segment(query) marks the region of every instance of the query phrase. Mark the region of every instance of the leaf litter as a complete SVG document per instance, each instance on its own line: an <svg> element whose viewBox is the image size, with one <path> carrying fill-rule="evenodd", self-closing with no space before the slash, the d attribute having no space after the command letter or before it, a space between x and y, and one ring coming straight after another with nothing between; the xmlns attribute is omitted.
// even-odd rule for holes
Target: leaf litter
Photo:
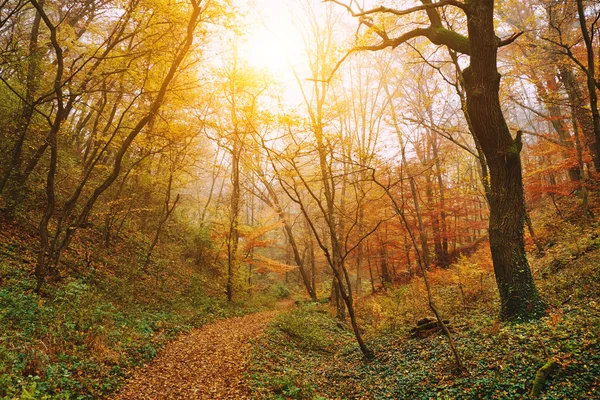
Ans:
<svg viewBox="0 0 600 400"><path fill-rule="evenodd" d="M196 329L171 343L150 363L134 371L126 385L114 396L112 400L173 399L250 399L250 390L244 377L251 347L250 341L260 335L269 321L276 315L278 311L267 311L218 321Z"/></svg>

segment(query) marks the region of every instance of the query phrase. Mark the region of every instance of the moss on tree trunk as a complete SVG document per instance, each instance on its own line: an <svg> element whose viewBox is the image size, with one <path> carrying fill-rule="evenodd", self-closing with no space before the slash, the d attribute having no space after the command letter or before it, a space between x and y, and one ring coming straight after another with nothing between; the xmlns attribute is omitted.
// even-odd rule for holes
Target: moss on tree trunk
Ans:
<svg viewBox="0 0 600 400"><path fill-rule="evenodd" d="M552 359L539 369L534 380L530 395L531 398L536 398L540 395L545 383L550 375L553 371L560 367L560 364L556 360Z"/></svg>

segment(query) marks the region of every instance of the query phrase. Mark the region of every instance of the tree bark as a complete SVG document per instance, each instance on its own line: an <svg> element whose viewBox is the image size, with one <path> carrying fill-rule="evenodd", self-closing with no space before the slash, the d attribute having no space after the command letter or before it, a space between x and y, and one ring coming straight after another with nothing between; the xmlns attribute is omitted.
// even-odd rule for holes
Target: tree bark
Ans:
<svg viewBox="0 0 600 400"><path fill-rule="evenodd" d="M241 150L237 131L236 129L234 140L232 155L232 192L230 202L230 222L227 240L227 274L226 293L228 302L233 301L233 277L235 270L236 257L239 240L238 223L240 204L240 184L239 175L240 171L239 160Z"/></svg>
<svg viewBox="0 0 600 400"><path fill-rule="evenodd" d="M501 300L501 317L506 320L525 319L539 317L545 314L546 305L537 292L526 256L523 233L525 214L525 202L523 190L520 154L522 144L520 134L513 140L503 115L499 99L500 75L497 70L497 52L499 40L495 34L493 20L494 2L487 0L474 0L466 5L467 23L470 42L470 66L463 71L466 92L468 113L476 136L487 159L490 175L490 215L489 230L490 244L495 274Z"/></svg>

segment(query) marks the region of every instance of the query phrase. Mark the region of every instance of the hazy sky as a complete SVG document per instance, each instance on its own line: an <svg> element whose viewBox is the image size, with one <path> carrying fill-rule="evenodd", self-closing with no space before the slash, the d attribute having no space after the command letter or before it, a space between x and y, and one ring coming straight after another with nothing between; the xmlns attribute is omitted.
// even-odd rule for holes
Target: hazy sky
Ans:
<svg viewBox="0 0 600 400"><path fill-rule="evenodd" d="M282 94L286 102L298 104L302 99L301 94L294 76L293 69L303 78L307 75L306 60L304 56L304 45L301 33L298 27L300 15L293 15L292 9L297 0L239 0L240 7L247 7L251 10L247 19L247 29L244 43L239 47L240 55L247 60L252 67L265 70L282 83Z"/></svg>

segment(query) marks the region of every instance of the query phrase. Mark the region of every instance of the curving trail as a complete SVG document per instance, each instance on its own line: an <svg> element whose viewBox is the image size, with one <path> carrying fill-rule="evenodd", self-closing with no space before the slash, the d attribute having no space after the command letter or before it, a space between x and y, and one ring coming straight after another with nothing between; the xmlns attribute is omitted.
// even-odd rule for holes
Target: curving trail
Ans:
<svg viewBox="0 0 600 400"><path fill-rule="evenodd" d="M250 399L250 393L243 379L243 374L246 368L250 345L249 341L261 334L267 323L276 315L278 311L269 311L218 321L199 328L169 344L152 362L136 371L126 385L112 399L117 400L152 399Z"/></svg>

